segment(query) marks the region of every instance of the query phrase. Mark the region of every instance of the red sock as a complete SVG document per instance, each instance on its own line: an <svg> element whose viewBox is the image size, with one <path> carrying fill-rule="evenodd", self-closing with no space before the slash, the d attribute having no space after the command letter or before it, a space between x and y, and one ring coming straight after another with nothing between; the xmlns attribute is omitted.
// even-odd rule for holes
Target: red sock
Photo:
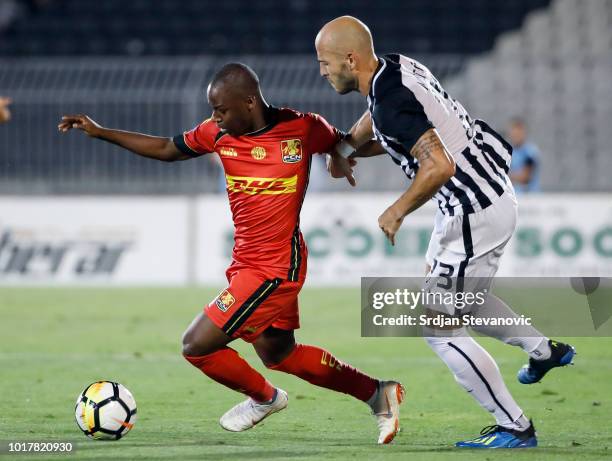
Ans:
<svg viewBox="0 0 612 461"><path fill-rule="evenodd" d="M315 385L351 395L360 400L365 401L369 400L377 389L378 381L366 375L351 366L340 361L327 351L314 346L297 344L294 350L280 363L269 367L274 370L281 371L295 375Z"/></svg>
<svg viewBox="0 0 612 461"><path fill-rule="evenodd" d="M259 373L253 368L233 349L226 347L218 351L204 356L185 356L186 360L212 379L225 386L242 393L250 397L259 402L263 402L271 400L274 396L275 388Z"/></svg>

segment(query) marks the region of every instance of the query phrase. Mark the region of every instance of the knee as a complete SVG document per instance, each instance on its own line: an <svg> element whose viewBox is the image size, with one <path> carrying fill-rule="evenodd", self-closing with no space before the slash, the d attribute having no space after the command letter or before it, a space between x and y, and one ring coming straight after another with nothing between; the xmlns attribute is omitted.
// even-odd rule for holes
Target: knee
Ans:
<svg viewBox="0 0 612 461"><path fill-rule="evenodd" d="M195 356L199 356L203 354L198 353L199 351L194 348L191 344L183 344L182 349L182 353L184 357Z"/></svg>
<svg viewBox="0 0 612 461"><path fill-rule="evenodd" d="M193 351L193 347L191 335L189 330L187 330L183 333L182 340L182 354L185 356L191 356Z"/></svg>
<svg viewBox="0 0 612 461"><path fill-rule="evenodd" d="M213 324L211 320L204 315L198 315L186 330L182 338L182 346L183 354L189 356L202 356L211 354L225 347L231 340L220 328Z"/></svg>
<svg viewBox="0 0 612 461"><path fill-rule="evenodd" d="M292 351L293 347L286 351L276 351L265 354L260 355L260 358L265 366L269 369L276 369Z"/></svg>
<svg viewBox="0 0 612 461"><path fill-rule="evenodd" d="M441 347L447 346L449 338L448 337L432 336L426 336L423 338L425 341L429 346L429 347L436 351Z"/></svg>
<svg viewBox="0 0 612 461"><path fill-rule="evenodd" d="M449 344L453 339L453 336L445 336L449 332L442 330L433 330L426 334L423 338L428 345L436 354L441 355L445 354L451 347Z"/></svg>
<svg viewBox="0 0 612 461"><path fill-rule="evenodd" d="M430 347L435 347L443 345L447 345L455 340L459 340L461 338L470 337L469 333L466 328L444 329L423 327L423 337L424 339Z"/></svg>
<svg viewBox="0 0 612 461"><path fill-rule="evenodd" d="M184 341L182 345L182 352L183 356L187 357L192 356L200 356L205 354L202 354L200 349L198 348L193 344Z"/></svg>
<svg viewBox="0 0 612 461"><path fill-rule="evenodd" d="M207 355L213 352L207 345L205 342L197 341L188 329L184 334L182 338L182 352L183 356L188 357L199 357Z"/></svg>
<svg viewBox="0 0 612 461"><path fill-rule="evenodd" d="M255 345L255 350L265 366L270 369L276 367L280 364L294 351L296 344L293 338L289 338L285 341L275 341L271 344L261 344Z"/></svg>

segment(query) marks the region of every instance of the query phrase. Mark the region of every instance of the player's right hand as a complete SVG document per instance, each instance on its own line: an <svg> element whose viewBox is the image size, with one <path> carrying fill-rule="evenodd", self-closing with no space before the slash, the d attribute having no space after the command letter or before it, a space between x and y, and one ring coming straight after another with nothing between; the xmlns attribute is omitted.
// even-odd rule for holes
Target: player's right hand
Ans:
<svg viewBox="0 0 612 461"><path fill-rule="evenodd" d="M99 133L102 128L99 124L94 121L86 115L80 114L78 115L67 115L63 116L61 121L58 126L58 130L61 132L66 132L72 129L79 129L83 131L90 136L94 137L98 136Z"/></svg>

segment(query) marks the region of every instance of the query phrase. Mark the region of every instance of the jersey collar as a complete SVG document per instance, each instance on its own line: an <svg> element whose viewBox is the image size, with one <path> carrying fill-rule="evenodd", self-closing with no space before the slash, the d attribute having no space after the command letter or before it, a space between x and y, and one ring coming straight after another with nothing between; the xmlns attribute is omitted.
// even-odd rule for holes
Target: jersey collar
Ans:
<svg viewBox="0 0 612 461"><path fill-rule="evenodd" d="M368 95L372 100L374 96L374 87L377 80L384 70L386 66L386 62L384 58L378 57L378 65L373 75L371 82L370 89Z"/></svg>

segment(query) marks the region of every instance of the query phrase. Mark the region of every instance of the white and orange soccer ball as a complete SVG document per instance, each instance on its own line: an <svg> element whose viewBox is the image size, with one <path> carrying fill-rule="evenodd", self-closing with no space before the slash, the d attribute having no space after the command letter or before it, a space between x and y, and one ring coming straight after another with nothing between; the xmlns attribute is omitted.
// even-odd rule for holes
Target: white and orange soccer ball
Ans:
<svg viewBox="0 0 612 461"><path fill-rule="evenodd" d="M77 424L83 433L91 438L105 440L117 440L126 435L133 427L137 418L137 409L135 400L130 391L119 383L108 381L98 381L87 386L77 399L75 410L75 416Z"/></svg>

